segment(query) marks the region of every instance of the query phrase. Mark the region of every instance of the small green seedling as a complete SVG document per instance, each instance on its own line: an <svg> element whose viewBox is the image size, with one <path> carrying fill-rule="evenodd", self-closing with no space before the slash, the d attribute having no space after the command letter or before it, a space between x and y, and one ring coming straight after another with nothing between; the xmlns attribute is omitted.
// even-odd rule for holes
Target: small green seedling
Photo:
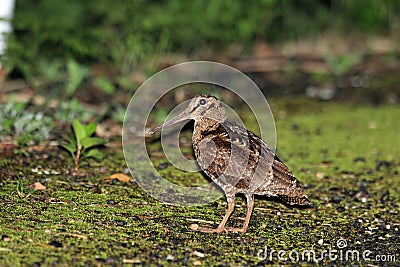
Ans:
<svg viewBox="0 0 400 267"><path fill-rule="evenodd" d="M89 158L90 157L98 159L102 159L103 155L99 150L94 148L95 147L104 144L105 140L101 138L91 137L94 133L96 129L97 125L93 122L85 126L81 124L75 117L72 121L72 126L74 134L74 137L68 135L66 138L69 143L65 144L61 144L61 146L70 152L74 160L74 171L78 171L79 161L81 157Z"/></svg>
<svg viewBox="0 0 400 267"><path fill-rule="evenodd" d="M27 198L33 195L35 191L33 188L26 187L24 186L22 181L21 178L18 177L16 188L17 189L11 192L12 195L16 194L20 197L23 198Z"/></svg>

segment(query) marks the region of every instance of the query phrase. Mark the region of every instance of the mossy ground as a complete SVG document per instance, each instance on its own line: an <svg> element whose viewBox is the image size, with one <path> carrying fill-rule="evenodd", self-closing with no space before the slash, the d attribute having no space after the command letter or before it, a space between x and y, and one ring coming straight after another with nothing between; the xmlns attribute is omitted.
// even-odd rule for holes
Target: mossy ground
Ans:
<svg viewBox="0 0 400 267"><path fill-rule="evenodd" d="M247 234L225 233L219 235L194 232L189 228L192 222L216 227L226 210L225 200L221 199L209 205L194 207L179 207L162 204L151 198L137 184L103 180L107 175L124 171L126 167L121 150L107 149L107 156L102 162L84 161L80 168L88 173L83 176L73 176L66 171L73 163L68 154L57 150L29 158L6 158L0 160L0 266L86 266L100 265L115 266L139 264L146 265L202 265L239 266L295 263L289 257L296 258L295 249L299 254L299 264L304 264L301 253L306 250L316 251L316 258L320 257L323 250L338 250L336 259L325 257L319 260L319 265L395 265L400 263L399 229L400 179L400 137L398 133L400 110L397 106L355 106L306 100L279 99L271 102L276 121L278 154L300 180L314 207L307 209L290 208L263 198L257 198L249 229ZM228 223L241 226L245 213L245 202L239 198L236 211ZM160 172L177 182L188 176L167 164ZM31 193L26 187L36 181L42 182L48 189ZM346 259L347 250L357 250L360 254L359 261L349 254ZM158 157L153 164L157 166L166 162L166 158ZM341 249L337 247L338 240L347 241L347 246ZM362 253L369 250L370 262L362 259ZM201 177L194 175L191 182L202 184ZM23 192L17 190L18 179L25 186ZM278 250L285 250L286 254L279 254L288 261L278 259ZM376 262L378 255L386 256L385 261ZM162 149L155 142L152 149ZM266 251L267 258L263 260L257 256L264 256Z"/></svg>

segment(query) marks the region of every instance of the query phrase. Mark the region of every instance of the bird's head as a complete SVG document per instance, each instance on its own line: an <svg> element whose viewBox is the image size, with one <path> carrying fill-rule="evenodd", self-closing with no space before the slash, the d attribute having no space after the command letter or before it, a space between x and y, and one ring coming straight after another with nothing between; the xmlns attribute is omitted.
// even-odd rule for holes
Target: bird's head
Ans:
<svg viewBox="0 0 400 267"><path fill-rule="evenodd" d="M224 121L227 117L222 103L216 97L207 95L198 95L191 100L187 108L183 112L171 119L165 122L161 125L149 131L148 133L152 134L160 130L164 127L170 126L182 121L187 120L192 120L190 119L198 120L202 118L205 118L220 122Z"/></svg>

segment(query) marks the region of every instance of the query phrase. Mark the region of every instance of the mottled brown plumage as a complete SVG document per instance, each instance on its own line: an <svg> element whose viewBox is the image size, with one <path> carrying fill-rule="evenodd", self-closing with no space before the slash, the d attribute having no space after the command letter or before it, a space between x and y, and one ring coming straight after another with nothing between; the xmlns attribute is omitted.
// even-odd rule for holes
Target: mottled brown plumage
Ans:
<svg viewBox="0 0 400 267"><path fill-rule="evenodd" d="M188 107L179 115L150 131L150 135L166 126L172 125L182 120L191 119L195 120L194 132L192 138L193 146L197 161L204 171L225 193L228 204L228 209L221 223L216 229L200 227L198 231L220 233L224 231L246 232L254 205L254 195L263 195L280 198L285 203L291 205L309 205L309 201L303 193L299 182L287 167L275 154L264 141L250 131L228 119L221 102L212 96L200 95L192 99ZM245 194L247 202L247 212L243 228L224 227L235 206L235 196L239 193Z"/></svg>

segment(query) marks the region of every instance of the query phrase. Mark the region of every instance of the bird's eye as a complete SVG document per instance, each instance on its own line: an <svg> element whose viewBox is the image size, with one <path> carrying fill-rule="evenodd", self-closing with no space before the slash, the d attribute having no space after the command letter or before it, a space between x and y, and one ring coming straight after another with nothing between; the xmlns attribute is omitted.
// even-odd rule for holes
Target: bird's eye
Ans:
<svg viewBox="0 0 400 267"><path fill-rule="evenodd" d="M199 103L201 104L199 105L205 105L206 104L206 100L204 99L200 99Z"/></svg>

